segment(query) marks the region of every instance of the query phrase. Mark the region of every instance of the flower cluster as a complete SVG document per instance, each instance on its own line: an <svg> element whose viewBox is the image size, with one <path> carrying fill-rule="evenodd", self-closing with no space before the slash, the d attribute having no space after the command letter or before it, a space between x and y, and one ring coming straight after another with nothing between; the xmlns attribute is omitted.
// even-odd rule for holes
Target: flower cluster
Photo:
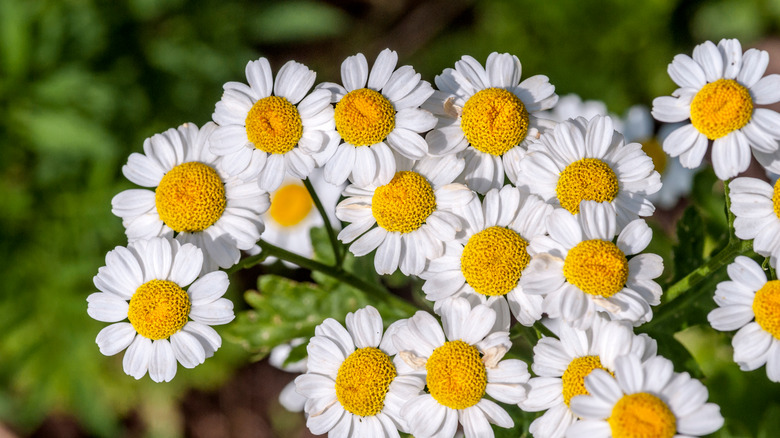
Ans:
<svg viewBox="0 0 780 438"><path fill-rule="evenodd" d="M174 377L178 363L191 369L219 349L221 338L210 326L232 321L233 303L222 297L229 284L225 270L238 263L242 255L260 253L260 238L300 257L311 257L310 227L326 224L357 258L372 254L376 273L418 276L433 315L425 310L386 325L376 308L368 306L346 315L346 328L330 317L316 327L294 387L312 433L333 436L380 436L453 437L460 428L469 437L493 437L492 426L513 427L513 420L499 402L531 412L546 411L529 426L534 437L592 436L647 437L699 436L714 432L724 424L718 407L707 401L706 388L657 354L655 341L633 330L651 320L664 292L655 280L664 272L661 256L645 252L654 234L643 218L653 215L667 160L646 128L629 131L638 116L648 126L647 110L631 112L625 123L597 109L595 115L556 116L558 96L546 75L522 78L519 58L493 52L484 64L466 55L428 83L410 66L397 67L398 54L383 49L371 67L362 53L345 59L341 66L341 83L315 83L315 71L289 60L275 74L265 57L246 64L246 82L228 82L211 118L201 129L189 123L150 138L123 168L124 176L144 189L129 189L115 196L112 211L123 220L129 244L109 252L94 281L100 292L88 296L88 315L111 324L96 337L101 352L110 356L127 348L123 363L127 374L165 382ZM692 57L677 55L668 70L680 89L653 102L652 115L661 122L685 122L663 137L663 150L688 169L699 166L712 140L712 162L718 178L729 179L747 168L751 152L769 170L780 169L780 115L759 105L780 101L780 75L763 76L769 55L753 48L744 53L736 39L698 45ZM744 370L766 365L771 380L780 380L780 289L752 259L740 258L728 269L733 281L719 285L710 319L715 329L741 330L734 338L735 359ZM759 180L740 177L731 183L731 205L737 237L754 240L754 250L775 262L780 252L780 192ZM535 335L531 365L510 355L510 329Z"/></svg>

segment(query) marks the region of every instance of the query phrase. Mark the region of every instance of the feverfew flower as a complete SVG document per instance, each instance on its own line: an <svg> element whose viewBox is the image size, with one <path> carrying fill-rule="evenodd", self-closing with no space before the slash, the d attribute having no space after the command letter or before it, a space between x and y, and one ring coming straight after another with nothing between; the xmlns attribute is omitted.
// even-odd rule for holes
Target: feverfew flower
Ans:
<svg viewBox="0 0 780 438"><path fill-rule="evenodd" d="M517 179L516 170L510 163L518 160L520 152L527 146L527 140L538 136L540 129L552 124L536 117L538 112L552 108L558 100L554 87L545 75L536 75L521 81L521 64L517 56L493 52L488 57L485 68L473 57L465 56L456 62L454 69L448 68L434 78L438 89L424 106L439 117L439 124L426 137L432 155L459 153L467 162L463 177L468 186L482 195L492 188L503 187L505 174L513 181Z"/></svg>
<svg viewBox="0 0 780 438"><path fill-rule="evenodd" d="M673 81L680 86L672 95L654 99L652 114L659 121L672 123L690 121L672 132L663 142L663 149L673 157L679 156L682 165L688 168L695 168L701 163L711 139L712 142L712 162L716 175L724 181L748 169L752 150L757 160L765 166L772 166L774 171L780 170L778 159L778 141L780 137L780 114L770 109L755 107L780 101L780 75L775 74L763 77L769 62L769 54L764 50L750 49L743 54L740 42L735 39L723 39L716 45L709 41L695 47L692 58L683 54L676 55L668 68L668 72Z"/></svg>
<svg viewBox="0 0 780 438"><path fill-rule="evenodd" d="M536 196L524 193L512 186L507 185L502 188L488 191L483 201L476 197L462 209L456 211L463 217L466 225L460 239L448 243L443 256L432 259L420 276L426 280L422 287L427 299L438 303L451 296L476 297L480 303L497 300L503 307L507 306L522 324L530 326L542 316L542 297L538 295L527 295L519 284L523 271L531 260L527 250L528 243L534 236L546 234L546 218L554 208Z"/></svg>
<svg viewBox="0 0 780 438"><path fill-rule="evenodd" d="M534 360L532 368L537 376L530 379L527 399L519 404L522 409L529 412L546 411L542 416L533 421L529 429L535 438L562 438L569 426L579 419L569 408L571 399L578 395L588 394L584 384L585 378L595 369L603 369L613 374L615 367L615 359L621 355L632 354L644 361L656 355L657 343L645 334L634 335L630 325L624 322L610 321L598 315L589 330L576 329L558 320L544 320L544 323L560 338L544 337L534 346Z"/></svg>
<svg viewBox="0 0 780 438"><path fill-rule="evenodd" d="M433 92L432 86L409 66L396 67L398 56L395 51L384 49L378 56L370 72L365 56L361 53L347 58L341 65L342 85L331 83L318 84L317 89L330 91L335 105L335 127L343 140L334 155L324 166L324 179L334 184L341 184L349 178L357 185L364 186L374 183L380 185L388 183L396 171L393 151L409 159L417 160L425 157L429 147L420 134L433 128L437 120L430 112L419 108Z"/></svg>
<svg viewBox="0 0 780 438"><path fill-rule="evenodd" d="M383 336L382 318L375 308L368 306L346 316L346 329L334 319L329 318L315 328L315 335L308 344L308 371L295 379L297 392L307 398L304 407L309 429L316 435L327 433L332 437L399 437L399 430L406 432L406 423L399 414L401 407L418 392L415 379L409 376L399 376L390 356L397 353L388 336Z"/></svg>
<svg viewBox="0 0 780 438"><path fill-rule="evenodd" d="M759 179L747 177L739 177L729 183L729 195L731 203L730 209L735 214L734 227L736 236L743 240L753 239L753 249L756 253L770 258L770 262L774 268L777 264L777 259L780 254L780 183L776 182L774 187Z"/></svg>
<svg viewBox="0 0 780 438"><path fill-rule="evenodd" d="M223 97L216 105L212 118L219 126L211 138L211 152L224 157L223 166L228 174L246 180L256 180L262 190L270 192L277 189L287 174L300 179L306 178L315 166L321 166L333 153L339 138L334 128L333 108L330 102L330 94L324 90L315 90L307 95L315 80L316 74L304 65L293 61L286 62L278 72L274 81L268 59L261 58L246 65L246 74L248 85L238 82L225 83Z"/></svg>
<svg viewBox="0 0 780 438"><path fill-rule="evenodd" d="M517 167L515 183L520 187L526 187L530 192L538 195L555 206L563 208L573 214L579 214L581 201L596 201L605 214L617 215L617 224L619 230L640 216L650 216L654 211L654 207L647 197L661 189L660 175L654 169L652 160L643 150L639 143L625 143L622 135L614 131L612 120L609 116L597 116L589 120L580 118L559 123L554 129L543 134L538 141L531 142L527 153L513 165Z"/></svg>
<svg viewBox="0 0 780 438"><path fill-rule="evenodd" d="M512 427L513 421L506 411L493 401L485 398L486 394L500 402L515 404L525 399L529 375L525 362L515 359L502 359L512 344L506 331L490 332L497 317L492 309L484 305L471 306L464 298L451 298L441 308L442 326L429 313L420 311L411 318L399 323L393 338L393 343L399 352L396 361L400 375L408 375L417 379L417 389L427 391L407 401L400 413L408 422L409 432L418 438L435 437L449 438L455 436L458 424L462 424L466 437L494 437L491 423L504 428Z"/></svg>
<svg viewBox="0 0 780 438"><path fill-rule="evenodd" d="M738 330L732 341L734 352L734 360L743 371L752 371L766 364L766 371L770 380L780 383L780 304L780 280L767 280L766 275L758 263L747 257L739 256L727 268L731 281L720 282L717 286L714 298L719 307L709 312L708 319L713 328L723 331Z"/></svg>
<svg viewBox="0 0 780 438"><path fill-rule="evenodd" d="M144 141L144 154L132 153L122 171L131 182L153 189L132 189L121 192L112 199L112 212L122 218L129 242L161 236L174 237L183 243L193 243L204 252L203 273L232 266L240 259L240 250L249 250L254 246L265 228L261 216L269 207L268 194L257 189L255 182L243 182L224 173L219 157L211 153L206 144L217 126L209 122L200 129L189 123L153 136Z"/></svg>
<svg viewBox="0 0 780 438"><path fill-rule="evenodd" d="M725 423L719 408L715 403L706 403L708 392L705 386L697 380L693 380L687 372L675 374L672 362L660 356L653 357L643 362L633 354L616 358L614 376L603 370L597 369L585 378L585 387L590 395L580 395L573 398L570 405L572 412L583 419L571 425L566 434L568 438L582 437L595 438L622 437L656 437L663 438L704 436L717 431Z"/></svg>
<svg viewBox="0 0 780 438"><path fill-rule="evenodd" d="M338 239L345 243L353 242L348 249L357 256L363 256L377 249L374 261L377 272L381 274L390 274L399 268L405 275L418 275L423 269L427 260L443 255L445 243L453 239L462 226L460 217L453 213L454 209L471 201L475 194L464 185L452 182L464 167L463 160L450 155L441 158L429 157L421 160L408 169L408 163L402 164L401 168L388 183L379 186L371 185L364 188L354 184L347 187L343 194L346 198L337 205L336 214L339 219L351 223L338 234Z"/></svg>
<svg viewBox="0 0 780 438"><path fill-rule="evenodd" d="M148 240L139 240L125 247L117 247L106 254L106 266L100 268L93 282L100 291L87 297L89 315L99 321L113 323L100 331L96 340L102 354L111 356L127 348L123 362L124 371L138 380L148 372L154 382L169 381L175 376L178 362L186 368L193 368L212 355L221 345L221 337L209 326L229 323L234 318L232 301L222 298L229 284L227 274L222 271L213 271L199 277L203 260L203 251L191 244L183 244L167 238L155 238Z"/></svg>
<svg viewBox="0 0 780 438"><path fill-rule="evenodd" d="M598 312L613 320L626 320L637 326L652 319L651 306L660 304L661 288L653 279L661 275L663 268L663 262L660 256L653 254L639 254L651 241L652 231L643 219L638 219L629 223L621 232L614 243L615 229L615 218L598 208L598 202L586 201L581 204L581 213L576 217L561 208L551 214L547 222L549 236L538 236L531 241L530 248L533 258L521 277L521 285L526 293L544 295L543 311L551 318L560 318L578 328L588 328Z"/></svg>

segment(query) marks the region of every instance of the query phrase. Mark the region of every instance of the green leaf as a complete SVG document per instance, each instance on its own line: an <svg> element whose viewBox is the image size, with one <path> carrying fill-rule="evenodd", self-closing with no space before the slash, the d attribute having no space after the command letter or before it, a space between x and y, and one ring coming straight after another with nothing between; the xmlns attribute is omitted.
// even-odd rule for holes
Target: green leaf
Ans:
<svg viewBox="0 0 780 438"><path fill-rule="evenodd" d="M682 217L677 224L677 231L678 243L673 246L674 268L674 275L673 282L677 281L703 264L704 258L704 230L703 221L696 206L689 206L684 212Z"/></svg>

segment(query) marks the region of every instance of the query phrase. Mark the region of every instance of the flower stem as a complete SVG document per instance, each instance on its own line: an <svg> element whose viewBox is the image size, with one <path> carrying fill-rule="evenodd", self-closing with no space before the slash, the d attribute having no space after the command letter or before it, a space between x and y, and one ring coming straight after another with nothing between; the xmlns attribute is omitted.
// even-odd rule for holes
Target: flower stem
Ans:
<svg viewBox="0 0 780 438"><path fill-rule="evenodd" d="M343 262L343 255L336 235L329 218L310 180L307 178L303 180L305 186L310 194L317 209L322 218L329 238L336 262L336 266L341 267Z"/></svg>

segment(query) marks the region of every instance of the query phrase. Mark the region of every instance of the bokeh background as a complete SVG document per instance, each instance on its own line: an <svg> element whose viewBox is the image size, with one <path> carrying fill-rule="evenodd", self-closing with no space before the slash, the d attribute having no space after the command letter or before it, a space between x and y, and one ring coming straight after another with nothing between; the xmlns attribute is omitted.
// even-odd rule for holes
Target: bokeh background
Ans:
<svg viewBox="0 0 780 438"><path fill-rule="evenodd" d="M86 316L86 297L95 290L91 282L107 251L126 242L120 220L109 212L111 197L132 185L120 173L129 153L141 151L143 139L185 122L207 123L227 81L243 81L246 62L264 55L275 69L293 58L318 72L317 82L337 81L341 60L360 51L371 60L386 46L398 51L401 64L411 64L429 80L467 53L483 62L491 51L509 52L521 58L524 77L545 73L559 92L604 101L618 115L636 102L651 106L652 99L675 89L665 70L675 53L690 53L696 44L725 37L739 38L745 47L767 48L779 62L780 0L548 0L328 0L112 0L0 0L0 436L82 437L201 436L307 436L300 415L284 412L275 397L292 375L267 367L227 339L215 357L193 370L180 369L172 384L155 384L146 377L139 382L123 374L120 355L104 358L93 341L103 325ZM713 398L735 419L720 436L769 436L780 429L780 398L763 373L740 373L731 361L728 341L699 328L720 341L696 351ZM254 286L253 276L234 276L230 297L242 309L241 291Z"/></svg>

